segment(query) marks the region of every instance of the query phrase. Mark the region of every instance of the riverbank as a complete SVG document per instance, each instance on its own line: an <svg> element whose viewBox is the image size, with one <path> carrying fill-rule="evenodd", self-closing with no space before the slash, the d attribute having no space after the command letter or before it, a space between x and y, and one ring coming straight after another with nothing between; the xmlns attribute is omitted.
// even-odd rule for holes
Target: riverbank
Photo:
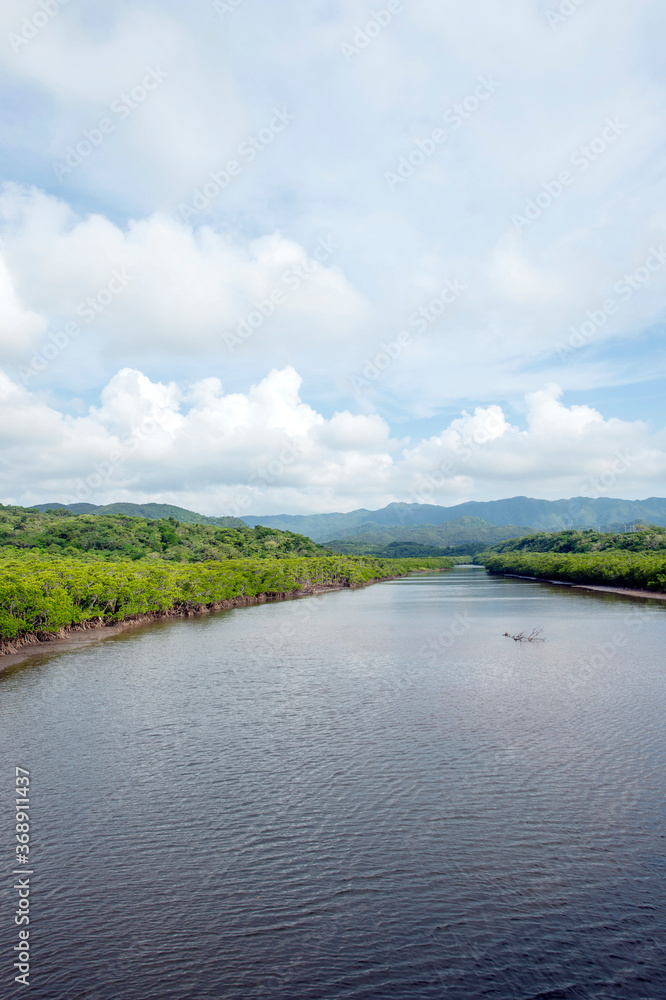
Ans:
<svg viewBox="0 0 666 1000"><path fill-rule="evenodd" d="M212 560L195 564L164 560L110 560L93 557L64 557L31 551L3 553L0 559L0 644L6 653L13 653L26 644L62 637L69 632L135 620L148 621L162 617L190 615L209 610L222 610L273 599L361 585L383 579L392 579L415 571L451 568L451 560L382 560L340 556Z"/></svg>
<svg viewBox="0 0 666 1000"><path fill-rule="evenodd" d="M533 581L558 586L563 586L606 593L611 593L633 598L646 598L662 600L666 600L666 592L645 590L593 584L579 583L561 580L553 580L545 578L512 573L503 573L502 576Z"/></svg>
<svg viewBox="0 0 666 1000"><path fill-rule="evenodd" d="M498 551L490 550L480 555L478 561L484 565L489 572L504 575L509 574L565 584L609 588L609 592L616 589L620 592L643 592L648 595L666 593L666 549L643 549L636 551L618 548L608 548L582 552L536 551ZM559 535L545 536L544 544L557 542Z"/></svg>
<svg viewBox="0 0 666 1000"><path fill-rule="evenodd" d="M359 584L347 582L307 585L299 589L278 593L264 593L253 595L243 595L210 603L130 615L120 621L110 621L100 618L61 627L57 633L33 633L11 641L0 641L0 673L39 653L53 653L70 651L117 635L130 629L169 619L200 616L219 611L316 595L347 589L355 589L398 578L393 576L372 579Z"/></svg>

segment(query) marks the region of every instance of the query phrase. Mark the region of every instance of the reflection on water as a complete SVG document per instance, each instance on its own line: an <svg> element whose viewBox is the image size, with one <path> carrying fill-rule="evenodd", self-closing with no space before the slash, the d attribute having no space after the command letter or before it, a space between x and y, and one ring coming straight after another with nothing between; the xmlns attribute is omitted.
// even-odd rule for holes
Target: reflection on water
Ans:
<svg viewBox="0 0 666 1000"><path fill-rule="evenodd" d="M38 657L0 679L0 753L9 790L15 763L31 769L35 860L33 998L334 1000L606 998L645 1000L662 996L664 689L666 606L488 576L477 568L443 574L160 624L67 654ZM517 644L502 635L544 625L545 643ZM2 922L3 955L11 954L16 931ZM11 960L4 959L4 979L11 984Z"/></svg>

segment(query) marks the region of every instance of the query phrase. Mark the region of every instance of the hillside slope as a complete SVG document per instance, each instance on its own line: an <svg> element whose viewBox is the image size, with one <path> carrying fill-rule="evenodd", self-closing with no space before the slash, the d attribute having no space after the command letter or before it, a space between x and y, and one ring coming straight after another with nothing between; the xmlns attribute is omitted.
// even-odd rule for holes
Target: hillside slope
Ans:
<svg viewBox="0 0 666 1000"><path fill-rule="evenodd" d="M591 530L548 533L541 532L531 534L527 537L505 540L493 546L492 553L523 552L545 552L578 553L612 551L649 552L666 549L666 528L647 524L634 531L618 533L604 533Z"/></svg>
<svg viewBox="0 0 666 1000"><path fill-rule="evenodd" d="M156 520L117 514L75 514L65 508L43 512L32 509L0 505L0 552L33 550L53 555L76 556L88 555L110 559L129 559L156 558L177 562L194 562L255 557L323 556L328 554L309 538L292 533L259 526L253 529L241 522L238 527L219 527L215 525L180 523L174 518Z"/></svg>
<svg viewBox="0 0 666 1000"><path fill-rule="evenodd" d="M470 542L478 551L480 547L493 545L506 539L515 539L531 534L531 529L513 525L495 526L479 518L471 517L461 517L442 525L414 525L406 527L394 527L369 524L361 525L359 529L352 529L339 538L326 543L330 547L339 552L358 552L358 545L384 548L395 543L407 543L442 549L452 546L460 546Z"/></svg>
<svg viewBox="0 0 666 1000"><path fill-rule="evenodd" d="M189 524L200 524L223 527L233 527L238 528L244 526L245 522L233 517L210 517L172 505L155 503L137 504L121 502L100 506L88 503L64 504L54 502L36 505L29 509L44 513L49 511L62 510L67 510L75 514L112 515L119 514L134 517L139 517L150 520L155 520L172 517L180 523Z"/></svg>

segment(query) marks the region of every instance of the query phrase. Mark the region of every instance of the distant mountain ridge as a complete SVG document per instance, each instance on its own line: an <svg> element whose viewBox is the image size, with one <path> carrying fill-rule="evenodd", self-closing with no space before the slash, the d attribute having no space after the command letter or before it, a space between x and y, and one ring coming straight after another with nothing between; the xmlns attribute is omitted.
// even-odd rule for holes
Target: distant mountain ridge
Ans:
<svg viewBox="0 0 666 1000"><path fill-rule="evenodd" d="M362 509L346 513L303 515L288 515L246 516L241 519L253 527L259 524L303 534L318 542L326 542L342 538L349 539L356 533L375 529L369 526L380 526L396 528L417 525L439 525L463 517L476 517L496 526L521 525L531 529L551 531L572 528L580 529L621 525L642 521L666 526L666 498L655 497L644 500L632 501L602 497L594 499L583 497L550 501L520 496L496 501L470 501L451 507L422 504L393 503L377 511Z"/></svg>
<svg viewBox="0 0 666 1000"><path fill-rule="evenodd" d="M384 546L394 542L410 542L428 546L443 547L462 544L471 541L492 545L504 540L519 538L532 533L534 529L512 525L497 526L476 517L460 517L444 524L432 525L387 526L368 523L361 525L359 529L352 529L334 541L342 543L350 541Z"/></svg>

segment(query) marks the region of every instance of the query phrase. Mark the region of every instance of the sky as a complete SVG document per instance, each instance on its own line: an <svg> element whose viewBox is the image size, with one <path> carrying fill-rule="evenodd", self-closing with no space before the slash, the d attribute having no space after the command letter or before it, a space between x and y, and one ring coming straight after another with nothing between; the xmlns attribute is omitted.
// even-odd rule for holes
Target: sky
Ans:
<svg viewBox="0 0 666 1000"><path fill-rule="evenodd" d="M666 280L666 65L662 55L666 10L661 0L279 0L2 0L0 21L0 501L4 503L151 501L176 504L208 514L311 513L381 507L393 501L452 504L512 496L644 498L666 494L664 323Z"/></svg>

